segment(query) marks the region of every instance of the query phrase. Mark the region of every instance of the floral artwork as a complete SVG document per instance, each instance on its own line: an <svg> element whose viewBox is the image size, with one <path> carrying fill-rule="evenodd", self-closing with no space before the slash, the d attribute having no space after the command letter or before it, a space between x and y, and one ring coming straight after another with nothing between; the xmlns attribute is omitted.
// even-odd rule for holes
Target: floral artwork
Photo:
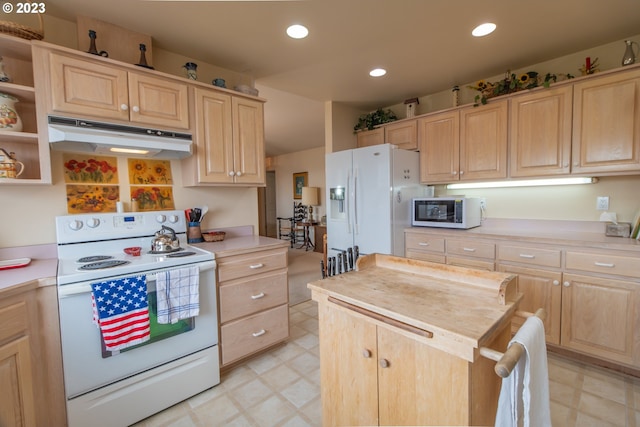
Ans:
<svg viewBox="0 0 640 427"><path fill-rule="evenodd" d="M172 178L170 161L166 160L131 159L128 159L129 179L130 184L139 185L169 185L173 184Z"/></svg>
<svg viewBox="0 0 640 427"><path fill-rule="evenodd" d="M95 185L66 185L67 199L67 209L69 214L105 212L116 212L116 203L119 198L119 186Z"/></svg>
<svg viewBox="0 0 640 427"><path fill-rule="evenodd" d="M175 209L174 199L173 198L172 187L168 186L160 186L156 187L150 186L131 186L131 200L136 199L138 202L139 211L170 210Z"/></svg>
<svg viewBox="0 0 640 427"><path fill-rule="evenodd" d="M117 161L117 157L93 156L89 156L73 153L63 153L65 183L88 183L111 184L118 184Z"/></svg>

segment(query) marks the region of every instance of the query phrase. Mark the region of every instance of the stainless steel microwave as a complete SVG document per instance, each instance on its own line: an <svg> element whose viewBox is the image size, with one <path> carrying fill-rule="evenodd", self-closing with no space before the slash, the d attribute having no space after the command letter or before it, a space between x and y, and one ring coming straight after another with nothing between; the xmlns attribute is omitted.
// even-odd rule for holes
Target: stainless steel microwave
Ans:
<svg viewBox="0 0 640 427"><path fill-rule="evenodd" d="M480 226L481 220L481 207L479 198L441 197L435 198L416 198L412 199L412 226L451 228L467 229Z"/></svg>

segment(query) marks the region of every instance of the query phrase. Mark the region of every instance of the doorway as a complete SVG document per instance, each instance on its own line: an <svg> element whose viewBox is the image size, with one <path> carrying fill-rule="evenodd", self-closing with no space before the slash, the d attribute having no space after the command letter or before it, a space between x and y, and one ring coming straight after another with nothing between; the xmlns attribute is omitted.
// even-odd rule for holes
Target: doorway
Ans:
<svg viewBox="0 0 640 427"><path fill-rule="evenodd" d="M275 171L266 171L266 187L262 187L258 188L258 199L259 221L259 235L268 237L277 238L276 202L276 186Z"/></svg>

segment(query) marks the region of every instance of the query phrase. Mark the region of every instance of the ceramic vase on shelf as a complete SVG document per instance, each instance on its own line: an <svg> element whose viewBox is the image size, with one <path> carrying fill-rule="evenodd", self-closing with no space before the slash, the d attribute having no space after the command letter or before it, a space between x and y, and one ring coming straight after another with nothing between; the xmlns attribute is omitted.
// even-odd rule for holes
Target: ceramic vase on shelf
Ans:
<svg viewBox="0 0 640 427"><path fill-rule="evenodd" d="M186 69L187 77L189 79L193 80L197 80L197 64L192 62L188 62L182 67Z"/></svg>
<svg viewBox="0 0 640 427"><path fill-rule="evenodd" d="M12 80L11 79L6 73L4 69L4 64L3 59L0 55L0 82L9 82Z"/></svg>
<svg viewBox="0 0 640 427"><path fill-rule="evenodd" d="M0 93L0 130L5 131L13 131L20 132L23 128L23 124L17 112L15 105L19 100L13 96L5 93Z"/></svg>
<svg viewBox="0 0 640 427"><path fill-rule="evenodd" d="M639 46L637 45L639 44L630 40L625 40L625 52L623 56L622 63L623 66L634 64L636 61L636 53L633 48L633 45Z"/></svg>

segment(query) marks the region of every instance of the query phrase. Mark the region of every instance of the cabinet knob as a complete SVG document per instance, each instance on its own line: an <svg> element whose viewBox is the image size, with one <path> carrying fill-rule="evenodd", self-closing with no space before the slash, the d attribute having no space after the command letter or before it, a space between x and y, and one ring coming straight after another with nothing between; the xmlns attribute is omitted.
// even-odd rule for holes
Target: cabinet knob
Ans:
<svg viewBox="0 0 640 427"><path fill-rule="evenodd" d="M386 368L390 366L390 363L385 359L380 359L379 362L380 367L382 368Z"/></svg>
<svg viewBox="0 0 640 427"><path fill-rule="evenodd" d="M236 175L237 176L239 177L242 176L242 172L237 172Z"/></svg>
<svg viewBox="0 0 640 427"><path fill-rule="evenodd" d="M569 281L565 281L564 283L563 281L563 286L566 287L570 287L570 283Z"/></svg>
<svg viewBox="0 0 640 427"><path fill-rule="evenodd" d="M371 350L365 349L363 351L363 357L366 358L371 358L372 354Z"/></svg>
<svg viewBox="0 0 640 427"><path fill-rule="evenodd" d="M460 175L463 175L464 173L464 171L460 171Z"/></svg>
<svg viewBox="0 0 640 427"><path fill-rule="evenodd" d="M452 171L452 175L457 175L457 171Z"/></svg>
<svg viewBox="0 0 640 427"><path fill-rule="evenodd" d="M137 113L138 112L140 111L140 107L138 106L134 106L132 109L133 111Z"/></svg>
<svg viewBox="0 0 640 427"><path fill-rule="evenodd" d="M120 110L127 111L128 109L128 105L126 104L121 104L120 108L122 109Z"/></svg>
<svg viewBox="0 0 640 427"><path fill-rule="evenodd" d="M557 286L561 283L557 280L555 280L551 283L555 286Z"/></svg>
<svg viewBox="0 0 640 427"><path fill-rule="evenodd" d="M232 177L235 176L235 172L233 171L229 171L228 175Z"/></svg>

